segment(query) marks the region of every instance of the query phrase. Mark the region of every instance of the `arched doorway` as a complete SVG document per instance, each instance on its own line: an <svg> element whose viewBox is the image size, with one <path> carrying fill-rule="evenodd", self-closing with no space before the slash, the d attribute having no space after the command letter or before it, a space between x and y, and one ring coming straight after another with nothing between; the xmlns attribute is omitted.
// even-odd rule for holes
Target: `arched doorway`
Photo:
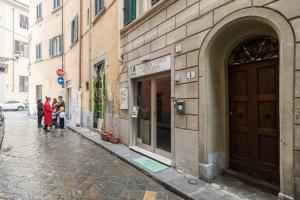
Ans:
<svg viewBox="0 0 300 200"><path fill-rule="evenodd" d="M253 177L267 181L273 184L279 185L280 180L279 175L279 84L279 47L278 40L270 36L264 35L259 35L247 39L241 42L232 52L229 58L228 68L229 98L229 132L230 160L229 167L234 170L245 173Z"/></svg>
<svg viewBox="0 0 300 200"><path fill-rule="evenodd" d="M230 167L230 149L229 104L228 61L232 51L241 41L259 35L267 35L278 39L280 44L279 55L279 109L280 157L279 156L280 185L279 198L294 197L294 168L293 135L294 131L293 120L294 87L295 41L294 35L290 25L286 19L276 12L266 8L251 7L237 11L227 16L216 24L207 34L202 42L199 54L199 129L198 140L199 144L198 148L199 152L199 174L201 178L208 180L212 180Z"/></svg>

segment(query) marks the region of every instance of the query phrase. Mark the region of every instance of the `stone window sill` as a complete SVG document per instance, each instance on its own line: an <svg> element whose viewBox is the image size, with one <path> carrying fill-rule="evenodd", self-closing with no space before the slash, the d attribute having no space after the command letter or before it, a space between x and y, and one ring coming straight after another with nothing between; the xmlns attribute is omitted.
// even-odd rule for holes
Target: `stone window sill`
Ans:
<svg viewBox="0 0 300 200"><path fill-rule="evenodd" d="M97 15L95 15L95 16L92 23L93 25L98 21L101 16L103 16L106 11L106 7L105 7L101 9Z"/></svg>
<svg viewBox="0 0 300 200"><path fill-rule="evenodd" d="M53 10L51 13L53 14L59 11L60 9L61 11L62 6L60 6L54 9Z"/></svg>

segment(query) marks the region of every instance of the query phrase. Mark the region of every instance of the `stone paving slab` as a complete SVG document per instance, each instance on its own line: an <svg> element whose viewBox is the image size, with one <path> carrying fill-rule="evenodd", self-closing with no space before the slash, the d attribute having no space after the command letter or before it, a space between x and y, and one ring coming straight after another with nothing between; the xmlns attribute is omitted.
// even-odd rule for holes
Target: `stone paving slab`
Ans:
<svg viewBox="0 0 300 200"><path fill-rule="evenodd" d="M122 144L112 144L108 142L101 140L100 134L83 127L78 128L70 124L66 126L74 132L80 135L98 145L119 158L147 175L168 189L185 199L192 199L203 200L207 199L212 200L216 199L217 200L221 199L228 200L241 200L248 199L265 200L276 199L275 196L254 190L250 190L250 191L244 194L242 188L237 195L233 191L232 193L230 188L222 187L216 184L210 184L206 182L202 181L196 177L184 173L173 168L169 168L166 170L155 173L148 170L144 168L132 160L144 156L131 150L126 146Z"/></svg>

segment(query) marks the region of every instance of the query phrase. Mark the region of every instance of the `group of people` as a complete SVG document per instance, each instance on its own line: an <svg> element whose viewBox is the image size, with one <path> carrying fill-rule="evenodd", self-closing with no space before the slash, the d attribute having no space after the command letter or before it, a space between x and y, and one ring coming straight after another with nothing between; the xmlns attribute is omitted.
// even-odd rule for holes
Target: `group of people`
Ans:
<svg viewBox="0 0 300 200"><path fill-rule="evenodd" d="M43 128L44 132L49 132L49 128L53 126L56 128L64 129L65 113L64 111L65 107L65 103L61 95L60 97L59 95L58 100L54 97L51 105L51 98L49 97L45 97L46 99L43 105L41 98L37 102L37 110L38 124L38 128ZM42 120L44 117L44 126L42 126Z"/></svg>

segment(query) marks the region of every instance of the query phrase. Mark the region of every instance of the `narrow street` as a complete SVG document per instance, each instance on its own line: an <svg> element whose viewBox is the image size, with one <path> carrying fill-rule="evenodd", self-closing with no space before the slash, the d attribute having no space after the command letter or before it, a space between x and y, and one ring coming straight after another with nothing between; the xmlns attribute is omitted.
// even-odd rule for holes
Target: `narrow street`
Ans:
<svg viewBox="0 0 300 200"><path fill-rule="evenodd" d="M0 156L0 199L87 199L107 200L110 199L129 199L138 200L143 199L146 191L156 192L157 199L170 199L175 200L180 198L171 192L165 189L151 179L97 146L80 137L76 134L66 129L61 134L53 130L45 136L42 131L37 129L35 119L28 118L26 112L4 112L6 119L6 125L4 138Z"/></svg>

